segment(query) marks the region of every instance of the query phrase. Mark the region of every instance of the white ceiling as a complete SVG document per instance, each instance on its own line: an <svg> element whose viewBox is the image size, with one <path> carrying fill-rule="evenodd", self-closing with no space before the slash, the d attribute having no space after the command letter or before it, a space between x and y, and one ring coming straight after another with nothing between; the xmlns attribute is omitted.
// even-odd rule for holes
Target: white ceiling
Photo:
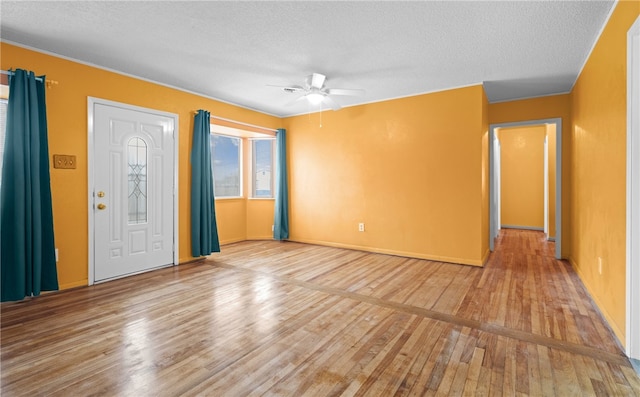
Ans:
<svg viewBox="0 0 640 397"><path fill-rule="evenodd" d="M1 0L0 5L0 36L3 41L34 48L282 117L312 111L305 101L293 101L298 96L267 85L302 85L306 76L313 72L325 74L329 88L362 88L367 93L359 97L334 97L343 107L483 83L490 102L495 102L569 92L614 5L614 1L482 1L384 2L376 1L338 2L316 1L303 2L119 1L74 1L20 2Z"/></svg>

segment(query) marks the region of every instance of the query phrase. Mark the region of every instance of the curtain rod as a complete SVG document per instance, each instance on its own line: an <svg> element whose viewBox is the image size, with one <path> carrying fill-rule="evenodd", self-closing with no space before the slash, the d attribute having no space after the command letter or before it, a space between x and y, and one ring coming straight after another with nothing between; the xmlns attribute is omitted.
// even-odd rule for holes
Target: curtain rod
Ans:
<svg viewBox="0 0 640 397"><path fill-rule="evenodd" d="M58 85L58 81L48 79L44 82L48 89L49 88L53 85ZM0 70L0 74L5 74L3 75L11 76L15 75L15 72L12 71ZM42 81L44 80L40 77L36 77L36 80L38 81Z"/></svg>
<svg viewBox="0 0 640 397"><path fill-rule="evenodd" d="M238 121L230 119L212 115L209 117L219 120L231 123L259 129L275 132L279 131L276 129L269 128L251 124ZM196 111L194 111L194 115L195 114L199 113Z"/></svg>

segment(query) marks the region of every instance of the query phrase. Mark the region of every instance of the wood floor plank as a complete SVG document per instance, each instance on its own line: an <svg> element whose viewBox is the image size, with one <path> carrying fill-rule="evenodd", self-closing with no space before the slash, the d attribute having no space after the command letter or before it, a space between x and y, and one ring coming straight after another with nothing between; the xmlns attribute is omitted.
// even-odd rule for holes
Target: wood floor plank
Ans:
<svg viewBox="0 0 640 397"><path fill-rule="evenodd" d="M371 386L370 380L376 381L372 375L379 372L379 368L390 361L390 357L402 343L403 334L396 329L385 338L389 342L382 344L378 344L374 345L375 349L370 350L366 353L372 358L363 367L359 374L352 380L347 388L341 394L341 396L359 396L364 395ZM398 324L394 321L395 324L389 324L390 328ZM380 337L375 337L376 341L380 341Z"/></svg>
<svg viewBox="0 0 640 397"><path fill-rule="evenodd" d="M414 395L420 395L419 392L423 389L426 384L427 380L426 376L429 372L428 367L425 367L430 357L438 348L438 341L444 329L450 325L440 322L426 319L422 323L426 326L419 331L419 338L417 342L417 347L415 357L408 370L401 382L400 386L394 394L395 396Z"/></svg>
<svg viewBox="0 0 640 397"><path fill-rule="evenodd" d="M468 328L461 329L452 352L448 360L441 380L438 386L436 396L460 395L463 389L464 381L468 368L465 362L461 362L461 358L471 330Z"/></svg>
<svg viewBox="0 0 640 397"><path fill-rule="evenodd" d="M423 343L426 333L428 329L434 327L434 322L420 317L416 317L418 324L408 337L407 341L396 356L392 364L385 371L385 376L388 381L384 389L380 390L381 395L386 395L388 396L406 394L409 375L410 371L421 356L427 356L423 353L428 350L430 346Z"/></svg>
<svg viewBox="0 0 640 397"><path fill-rule="evenodd" d="M589 374L589 372L584 370L585 366L585 362L584 357L579 356L575 356L570 359L572 359L572 363L574 367L574 371L577 377L578 381L580 385L580 389L583 394L594 395L596 390L593 390L593 386Z"/></svg>
<svg viewBox="0 0 640 397"><path fill-rule="evenodd" d="M515 396L517 392L517 357L515 345L517 341L508 339L505 344L505 353L504 357L505 361L503 376L503 380L502 391L503 395L510 395Z"/></svg>
<svg viewBox="0 0 640 397"><path fill-rule="evenodd" d="M530 344L526 344L527 354L527 368L528 372L527 374L528 386L529 394L533 396L538 396L543 395L542 390L542 377L540 369L540 362L538 356L537 346Z"/></svg>
<svg viewBox="0 0 640 397"><path fill-rule="evenodd" d="M623 372L626 379L626 380L635 394L640 397L640 378L636 372L631 368L627 367L621 367L622 372Z"/></svg>
<svg viewBox="0 0 640 397"><path fill-rule="evenodd" d="M483 365L480 369L480 373L479 374L477 387L475 391L475 396L486 396L490 395L490 391L491 373L492 373L491 369Z"/></svg>
<svg viewBox="0 0 640 397"><path fill-rule="evenodd" d="M453 326L449 324L439 324L430 332L426 342L430 348L427 354L424 354L421 360L419 361L420 365L419 367L414 366L412 369L417 370L416 376L413 378L413 382L408 384L409 392L409 396L420 396L426 394L429 390L428 386L433 376L433 373L439 358L449 341L446 336L451 333ZM431 389L434 395L436 393Z"/></svg>
<svg viewBox="0 0 640 397"><path fill-rule="evenodd" d="M369 343L371 336L375 334L374 330L384 326L392 314L391 310L381 317L372 307L364 304L358 304L357 311L353 312L350 322L348 317L341 320L344 328L337 328L337 332L332 332L331 338L323 342L314 353L306 356L304 360L293 370L285 375L280 382L274 385L268 390L268 394L277 395L298 395L303 392L309 392L310 387L320 390L324 390L328 388L334 388L339 384L345 384L345 373L360 362L360 356L354 362L354 358L364 345ZM314 373L323 375L313 377ZM312 378L317 380L311 383Z"/></svg>
<svg viewBox="0 0 640 397"><path fill-rule="evenodd" d="M327 316L344 314L359 304L355 302L342 301L331 309L331 313L323 313L292 333L286 338L282 338L274 343L263 344L232 364L225 367L198 384L196 388L189 390L187 394L196 395L215 395L228 393L230 395L247 395L254 390L263 388L266 390L273 386L282 376L297 367L305 358L309 350L314 352L335 335L321 332L321 326ZM256 382L254 378L248 378L245 371L250 371L258 379L265 379L263 383ZM341 309L340 305L347 305ZM336 332L342 331L338 328Z"/></svg>
<svg viewBox="0 0 640 397"><path fill-rule="evenodd" d="M478 387L484 354L484 349L477 347L473 349L473 354L468 368L467 375L462 393L463 396L471 396L475 394Z"/></svg>
<svg viewBox="0 0 640 397"><path fill-rule="evenodd" d="M502 230L487 265L483 268L288 242L248 241L223 246L223 252L202 261L16 302L3 303L0 308L0 394L11 396L46 395L56 396L81 395L249 395L253 396L382 395L412 396L439 395L549 395L640 395L640 380L571 266L553 258L553 247L539 231Z"/></svg>

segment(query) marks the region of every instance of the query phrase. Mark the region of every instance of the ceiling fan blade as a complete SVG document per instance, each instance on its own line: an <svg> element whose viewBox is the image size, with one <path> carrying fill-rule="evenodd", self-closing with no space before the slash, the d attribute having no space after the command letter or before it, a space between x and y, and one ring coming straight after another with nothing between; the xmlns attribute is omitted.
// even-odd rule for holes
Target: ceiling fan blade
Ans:
<svg viewBox="0 0 640 397"><path fill-rule="evenodd" d="M302 94L304 95L300 95L288 102L287 101L287 106L290 106L295 104L306 99L306 95Z"/></svg>
<svg viewBox="0 0 640 397"><path fill-rule="evenodd" d="M355 96L359 96L364 95L365 91L366 90L360 89L350 89L330 88L332 89L327 89L326 92L331 95L336 95Z"/></svg>
<svg viewBox="0 0 640 397"><path fill-rule="evenodd" d="M284 86L267 84L267 86L272 87L278 88L283 90L287 92L295 92L304 91L306 90L302 87L297 85L289 86Z"/></svg>
<svg viewBox="0 0 640 397"><path fill-rule="evenodd" d="M320 89L323 87L326 77L327 76L318 73L314 73L311 75L311 79L310 86L314 88Z"/></svg>
<svg viewBox="0 0 640 397"><path fill-rule="evenodd" d="M341 106L335 101L330 97L325 95L323 98L323 103L324 103L330 107L335 111L340 110L341 108Z"/></svg>

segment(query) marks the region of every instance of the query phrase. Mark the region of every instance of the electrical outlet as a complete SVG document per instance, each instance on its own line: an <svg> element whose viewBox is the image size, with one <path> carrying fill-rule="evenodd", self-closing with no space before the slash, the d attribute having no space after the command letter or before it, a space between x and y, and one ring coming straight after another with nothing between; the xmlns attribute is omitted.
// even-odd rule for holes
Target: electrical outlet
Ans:
<svg viewBox="0 0 640 397"><path fill-rule="evenodd" d="M274 232L275 228L275 227L273 224L271 228L272 232Z"/></svg>
<svg viewBox="0 0 640 397"><path fill-rule="evenodd" d="M365 230L365 225L364 223L360 223L359 222L358 227L359 232L364 232Z"/></svg>
<svg viewBox="0 0 640 397"><path fill-rule="evenodd" d="M58 262L59 260L59 252L58 248L55 248L55 261Z"/></svg>

